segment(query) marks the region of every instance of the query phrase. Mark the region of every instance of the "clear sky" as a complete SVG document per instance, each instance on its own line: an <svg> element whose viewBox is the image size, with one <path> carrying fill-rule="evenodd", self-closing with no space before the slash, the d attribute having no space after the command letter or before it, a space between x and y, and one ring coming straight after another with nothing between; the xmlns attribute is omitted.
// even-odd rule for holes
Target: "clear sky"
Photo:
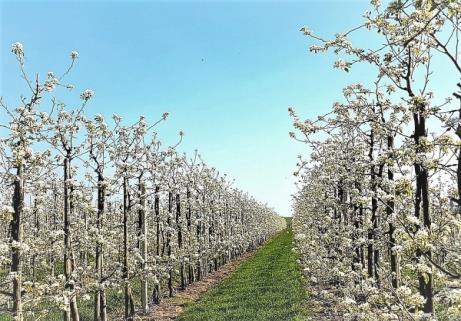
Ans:
<svg viewBox="0 0 461 321"><path fill-rule="evenodd" d="M10 49L12 43L18 41L24 44L27 60L27 70L33 74L38 72L45 76L47 71L61 72L70 60L70 50L77 50L81 55L68 81L76 85L75 97L82 89L93 88L95 95L88 108L89 114L100 113L109 117L114 111L128 121L136 120L141 113L153 122L165 111L170 113L170 119L159 128L159 134L167 145L176 142L179 130L186 132L180 149L191 154L197 148L205 161L236 180L235 185L273 207L282 215L291 215L291 194L295 191L293 173L298 153L305 153L306 147L290 139L291 122L286 109L292 105L306 118L326 112L341 94L341 88L357 79L357 73L341 73L332 69L334 58L330 55L314 55L308 52L309 43L299 30L304 24L328 37L339 31L358 25L362 21L361 17L368 5L368 1L228 2L221 1L197 2L156 2L152 1L124 2L11 1L1 2L0 93L10 105L17 104L19 95L26 92Z"/></svg>

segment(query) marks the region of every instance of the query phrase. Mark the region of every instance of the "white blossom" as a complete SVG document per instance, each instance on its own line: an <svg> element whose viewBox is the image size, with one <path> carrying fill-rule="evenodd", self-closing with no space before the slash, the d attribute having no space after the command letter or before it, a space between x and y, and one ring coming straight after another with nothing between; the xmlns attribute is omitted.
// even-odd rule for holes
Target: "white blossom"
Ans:
<svg viewBox="0 0 461 321"><path fill-rule="evenodd" d="M87 101L93 97L94 95L94 91L90 89L87 89L85 90L81 93L80 98L85 101Z"/></svg>
<svg viewBox="0 0 461 321"><path fill-rule="evenodd" d="M16 42L12 44L11 48L11 52L15 55L19 57L23 57L24 55L24 50L23 46L20 42Z"/></svg>

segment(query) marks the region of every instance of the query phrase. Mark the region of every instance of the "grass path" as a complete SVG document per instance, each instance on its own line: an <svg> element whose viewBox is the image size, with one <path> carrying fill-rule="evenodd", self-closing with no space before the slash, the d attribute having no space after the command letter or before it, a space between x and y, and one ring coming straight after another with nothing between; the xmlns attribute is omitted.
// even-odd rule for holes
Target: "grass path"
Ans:
<svg viewBox="0 0 461 321"><path fill-rule="evenodd" d="M202 299L188 307L178 320L183 321L211 321L232 320L237 321L304 320L305 312L306 294L302 286L301 275L292 248L293 232L289 229L277 236L263 247L252 257L243 263L226 279L218 286L210 290Z"/></svg>

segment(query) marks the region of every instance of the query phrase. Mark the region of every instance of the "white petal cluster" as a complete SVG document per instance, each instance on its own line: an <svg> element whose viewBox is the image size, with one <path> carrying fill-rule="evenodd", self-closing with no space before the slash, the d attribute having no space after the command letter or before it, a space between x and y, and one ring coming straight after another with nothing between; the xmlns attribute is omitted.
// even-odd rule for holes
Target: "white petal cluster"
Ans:
<svg viewBox="0 0 461 321"><path fill-rule="evenodd" d="M16 42L12 44L11 48L11 52L18 57L23 57L24 55L24 50L23 46L20 42Z"/></svg>
<svg viewBox="0 0 461 321"><path fill-rule="evenodd" d="M451 74L459 76L461 70L459 24L461 5L459 1L388 1L370 0L370 10L364 13L365 23L359 27L337 34L331 39L325 39L306 30L305 34L313 43L309 44L311 53L331 52L336 58L333 68L349 71L352 65L367 68L367 75L358 75L358 81L368 81L368 85L357 83L346 86L341 99L333 103L333 108L325 114L304 120L290 107L289 113L295 130L289 136L308 145L308 157L300 156L296 171L298 191L294 196L294 217L295 247L315 305L320 305L324 311L317 314L320 321L333 315L335 320L373 321L458 320L461 315L460 295L461 281L461 179L459 150L461 137L459 106L461 99L461 85L453 81L451 89L431 86L434 80ZM363 48L352 44L362 39ZM441 62L438 67L432 68L434 61ZM374 78L368 79L368 71Z"/></svg>
<svg viewBox="0 0 461 321"><path fill-rule="evenodd" d="M90 89L87 89L85 90L81 93L80 98L85 101L87 101L91 99L94 95L94 91Z"/></svg>

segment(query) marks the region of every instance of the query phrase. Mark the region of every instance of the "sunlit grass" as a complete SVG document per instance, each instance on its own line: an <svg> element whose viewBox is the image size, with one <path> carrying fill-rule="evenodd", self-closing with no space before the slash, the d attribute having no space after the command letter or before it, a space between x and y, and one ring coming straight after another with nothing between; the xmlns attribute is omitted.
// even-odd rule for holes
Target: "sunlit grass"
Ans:
<svg viewBox="0 0 461 321"><path fill-rule="evenodd" d="M258 250L256 254L237 268L235 272L218 286L209 291L200 301L187 307L179 319L180 321L209 320L217 321L224 320L254 321L283 320L304 320L306 313L305 305L307 301L295 255L292 250L293 232L289 229L282 232L265 246Z"/></svg>

